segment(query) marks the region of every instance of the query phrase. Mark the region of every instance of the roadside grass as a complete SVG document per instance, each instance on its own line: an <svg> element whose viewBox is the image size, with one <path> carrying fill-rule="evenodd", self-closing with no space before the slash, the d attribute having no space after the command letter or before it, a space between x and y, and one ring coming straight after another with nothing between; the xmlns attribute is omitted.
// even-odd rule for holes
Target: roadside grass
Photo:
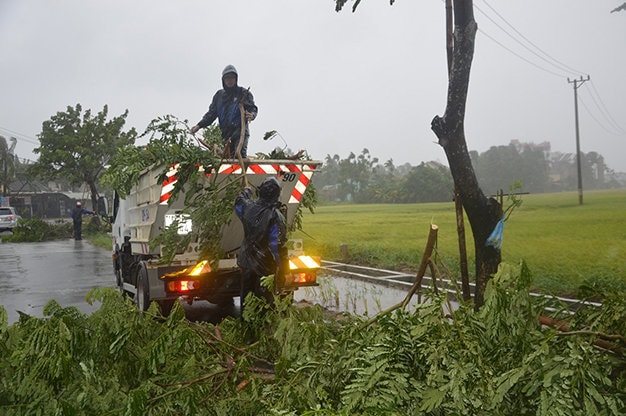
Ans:
<svg viewBox="0 0 626 416"><path fill-rule="evenodd" d="M112 241L111 237L105 232L99 231L101 232L91 232L86 235L86 238L93 244L98 247L111 251L112 249Z"/></svg>
<svg viewBox="0 0 626 416"><path fill-rule="evenodd" d="M504 262L515 263L525 260L534 276L533 290L545 293L574 296L582 285L598 285L606 289L626 290L626 189L584 192L583 206L578 204L577 192L548 194L522 195L523 205L514 211L504 228L502 256ZM406 204L324 205L317 208L315 214L306 213L303 222L305 232L295 232L293 238L303 238L306 251L328 260L343 261L398 270L416 270L421 260L431 222L439 226L437 257L457 276L459 271L457 230L453 202L446 203ZM470 276L474 270L474 247L470 224L465 217L466 237ZM339 247L344 242L348 247L349 259L342 259Z"/></svg>

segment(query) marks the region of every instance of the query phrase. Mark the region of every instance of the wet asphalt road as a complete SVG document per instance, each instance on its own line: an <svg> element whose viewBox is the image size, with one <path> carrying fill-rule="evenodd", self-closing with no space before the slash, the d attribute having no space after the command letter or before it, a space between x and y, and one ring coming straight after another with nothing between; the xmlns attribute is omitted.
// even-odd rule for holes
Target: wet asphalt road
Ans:
<svg viewBox="0 0 626 416"><path fill-rule="evenodd" d="M43 316L43 308L49 300L54 299L63 306L74 306L87 313L96 309L85 302L85 296L89 290L95 287L113 287L114 281L110 253L85 241L75 241L70 239L38 243L0 243L0 303L7 311L10 324L19 318L18 311L37 317Z"/></svg>
<svg viewBox="0 0 626 416"><path fill-rule="evenodd" d="M10 325L19 319L19 311L32 316L42 317L44 307L49 300L54 299L64 307L73 306L85 313L90 313L98 309L99 304L89 305L84 298L90 289L98 287L115 287L111 252L93 245L86 240L78 241L69 239L37 243L0 243L0 303L7 311ZM198 301L191 305L183 304L187 318L195 321L218 322L228 315L239 315L238 299L235 299L232 306L228 308L220 308L205 301Z"/></svg>
<svg viewBox="0 0 626 416"><path fill-rule="evenodd" d="M7 311L10 325L19 319L19 311L35 317L43 317L43 308L49 300L54 299L64 307L74 306L85 313L94 312L100 305L89 305L85 300L85 296L90 289L97 287L114 287L113 269L110 251L95 246L85 240L79 241L67 239L38 243L0 243L0 303ZM368 283L330 276L320 276L317 280L321 283L319 287L301 289L295 292L294 300L316 303L333 310L368 315L372 315L404 299L406 291L378 286ZM232 307L220 308L205 301L195 301L193 305L183 304L187 318L191 320L217 323L227 316L239 316L239 299L235 298Z"/></svg>

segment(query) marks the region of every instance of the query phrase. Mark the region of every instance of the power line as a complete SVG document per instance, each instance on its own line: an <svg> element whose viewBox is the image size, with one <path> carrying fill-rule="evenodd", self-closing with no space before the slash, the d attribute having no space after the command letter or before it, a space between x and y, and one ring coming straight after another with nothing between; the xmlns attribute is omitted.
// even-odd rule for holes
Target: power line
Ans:
<svg viewBox="0 0 626 416"><path fill-rule="evenodd" d="M524 45L517 39L516 39L498 24L479 8L475 5L476 8L491 21L513 39L526 49L546 62L568 73L577 75L585 73L584 71L579 71L558 60L546 52L525 36L518 30L490 5L486 0L482 0L484 4L503 21L509 27L525 41L547 58L545 59L534 52ZM548 58L552 62L547 61Z"/></svg>
<svg viewBox="0 0 626 416"><path fill-rule="evenodd" d="M480 28L477 30L486 37L494 42L506 50L520 59L533 66L541 70L556 76L560 78L566 78L566 76L548 69L537 64L520 55L497 40L493 37L489 35L483 30Z"/></svg>
<svg viewBox="0 0 626 416"><path fill-rule="evenodd" d="M592 94L590 90L590 95L596 105L604 117L615 129L623 134L626 134L626 130L614 119L606 106L603 101L598 91L595 86L592 80L590 83L593 92ZM598 103L599 100L600 106ZM595 97L597 97L597 101Z"/></svg>
<svg viewBox="0 0 626 416"><path fill-rule="evenodd" d="M608 133L614 135L621 135L621 134L614 131L610 130L602 123L598 120L590 110L588 106L586 105L584 100L579 95L579 100L582 105L585 109L589 116L604 130Z"/></svg>
<svg viewBox="0 0 626 416"><path fill-rule="evenodd" d="M539 54L530 48L500 25L492 18L475 4L474 3L474 7L508 36L514 41L526 50L536 57L548 64L552 66L557 68L557 69L566 73L570 73L570 70L565 69L561 66L557 65ZM547 72L549 72L546 68L541 68ZM559 76L565 77L565 75L561 75ZM575 74L581 74L579 72ZM536 65L534 66L540 67Z"/></svg>
<svg viewBox="0 0 626 416"><path fill-rule="evenodd" d="M32 144L39 145L40 143L37 139L33 138L30 136L8 129L4 127L0 126L0 130L5 132L9 134L9 135L18 136L17 138L24 141L28 142Z"/></svg>
<svg viewBox="0 0 626 416"><path fill-rule="evenodd" d="M490 10L519 36L526 42L547 58L540 56L524 44L518 39L499 24L489 15L474 4L475 8L513 40L535 56L546 62L560 71L579 74L584 73L573 68L553 57L538 46L525 36L517 29L504 17L499 13L485 0L482 1ZM586 110L599 126L611 134L616 135L621 135L626 134L626 130L614 119L606 106L593 82L590 82L591 86L591 90L586 88L589 92L590 96L599 112L611 127L610 129L597 118L588 106L582 103ZM488 35L485 31L479 28L479 32L509 52L525 62L543 71L564 79L564 75L557 73L526 58L506 46L493 37ZM588 75L587 80L591 81Z"/></svg>

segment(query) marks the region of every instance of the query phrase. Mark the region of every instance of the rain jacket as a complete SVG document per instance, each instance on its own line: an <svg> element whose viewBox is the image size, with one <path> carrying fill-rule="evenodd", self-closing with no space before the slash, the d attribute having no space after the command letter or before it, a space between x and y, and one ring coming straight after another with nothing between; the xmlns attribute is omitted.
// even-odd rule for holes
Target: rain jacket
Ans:
<svg viewBox="0 0 626 416"><path fill-rule="evenodd" d="M235 210L243 225L244 231L244 238L238 254L238 266L244 270L253 272L258 276L265 276L275 274L282 266L287 257L285 244L287 240L286 224L285 219L279 208L279 202L261 198L255 202L251 198L252 191L246 187L235 200Z"/></svg>
<svg viewBox="0 0 626 416"><path fill-rule="evenodd" d="M71 214L71 216L74 222L81 222L82 224L82 216L85 215L93 215L94 213L81 207L76 206L72 209Z"/></svg>
<svg viewBox="0 0 626 416"><path fill-rule="evenodd" d="M241 133L241 114L239 110L239 102L243 100L244 110L251 113L253 120L257 116L258 110L251 92L244 88L236 85L230 88L224 88L216 92L209 107L208 111L197 125L202 128L208 127L218 118L222 139L225 144L230 137L231 143L238 143ZM249 136L248 123L246 120L244 140L246 141ZM243 157L247 156L242 153Z"/></svg>

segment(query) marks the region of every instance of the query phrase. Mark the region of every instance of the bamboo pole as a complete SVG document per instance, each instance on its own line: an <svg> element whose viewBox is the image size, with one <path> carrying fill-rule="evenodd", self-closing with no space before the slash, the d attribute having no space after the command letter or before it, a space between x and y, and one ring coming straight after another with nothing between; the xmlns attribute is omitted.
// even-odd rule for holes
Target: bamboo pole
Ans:
<svg viewBox="0 0 626 416"><path fill-rule="evenodd" d="M240 113L241 119L241 123L240 136L236 151L236 155L238 159L241 166L243 178L244 187L248 187L248 182L246 174L246 169L241 153L246 131L246 123L244 103L245 98L247 94L247 89L242 96L240 101L238 105Z"/></svg>

